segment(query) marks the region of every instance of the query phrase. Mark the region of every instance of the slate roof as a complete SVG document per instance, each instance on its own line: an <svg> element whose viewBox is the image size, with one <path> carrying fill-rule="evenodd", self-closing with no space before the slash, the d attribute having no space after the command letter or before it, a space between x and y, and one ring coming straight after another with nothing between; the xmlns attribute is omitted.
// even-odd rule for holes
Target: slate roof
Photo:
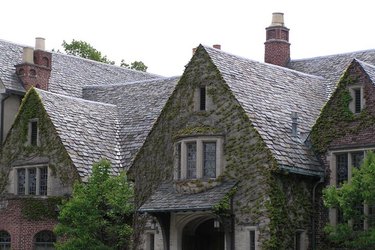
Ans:
<svg viewBox="0 0 375 250"><path fill-rule="evenodd" d="M64 146L83 180L91 173L91 168L93 164L102 158L105 158L111 161L114 173L117 173L121 167L118 128L119 129L117 108L115 105L100 103L72 97L56 94L46 91L35 89L41 98L45 109L53 124Z"/></svg>
<svg viewBox="0 0 375 250"><path fill-rule="evenodd" d="M318 76L321 76L327 79L329 84L327 90L328 94L332 93L334 89L340 78L351 62L355 58L359 60L370 64L375 65L375 49L371 50L367 50L347 53L332 55L310 58L306 59L292 60L288 65L289 68L302 72Z"/></svg>
<svg viewBox="0 0 375 250"><path fill-rule="evenodd" d="M214 205L220 202L229 191L235 186L235 182L224 182L219 185L205 191L205 192L189 194L183 193L178 193L171 182L161 184L146 202L140 207L138 211L143 212L156 212L160 211L164 212L169 211L194 211L211 210Z"/></svg>
<svg viewBox="0 0 375 250"><path fill-rule="evenodd" d="M375 66L361 61L356 59L355 59L361 66L365 72L366 72L373 84L375 84Z"/></svg>
<svg viewBox="0 0 375 250"><path fill-rule="evenodd" d="M160 76L144 72L138 71L85 59L60 53L52 52L52 67L51 76L49 82L49 91L56 93L77 97L82 97L82 87L86 85L98 85L122 82L138 81L155 78L159 78ZM23 46L2 40L0 40L0 80L6 89L23 93L26 92L21 81L15 73L15 65L22 63Z"/></svg>
<svg viewBox="0 0 375 250"><path fill-rule="evenodd" d="M276 159L279 165L287 168L293 171L298 171L302 170L306 173L317 174L322 170L321 164L317 160L313 153L304 143L304 139L309 132L320 112L326 100L326 82L324 78L306 74L278 66L257 62L237 56L226 53L222 51L208 47L204 47L238 101L245 111L253 124ZM291 112L298 112L298 123L299 137L292 136L291 130L292 126Z"/></svg>
<svg viewBox="0 0 375 250"><path fill-rule="evenodd" d="M171 77L169 78L161 78L138 82L120 84L97 86L88 86L83 89L83 96L85 99L114 104L118 107L120 128L119 132L122 156L121 161L122 165L126 168L130 166L136 154L144 142L148 134L156 121L168 99L171 95L180 77Z"/></svg>

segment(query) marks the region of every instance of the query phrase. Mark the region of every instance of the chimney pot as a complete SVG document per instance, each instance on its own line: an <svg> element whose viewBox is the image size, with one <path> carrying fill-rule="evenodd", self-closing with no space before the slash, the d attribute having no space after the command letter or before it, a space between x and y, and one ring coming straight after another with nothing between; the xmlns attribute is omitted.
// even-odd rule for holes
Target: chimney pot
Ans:
<svg viewBox="0 0 375 250"><path fill-rule="evenodd" d="M220 44L217 44L213 45L213 48L221 50L221 45Z"/></svg>
<svg viewBox="0 0 375 250"><path fill-rule="evenodd" d="M284 17L283 15L285 14L278 12L276 12L272 14L272 22L270 26L284 26Z"/></svg>
<svg viewBox="0 0 375 250"><path fill-rule="evenodd" d="M31 47L24 47L23 50L23 58L22 63L27 63L34 64L34 49Z"/></svg>
<svg viewBox="0 0 375 250"><path fill-rule="evenodd" d="M35 40L35 50L45 50L45 38L40 37L36 37Z"/></svg>

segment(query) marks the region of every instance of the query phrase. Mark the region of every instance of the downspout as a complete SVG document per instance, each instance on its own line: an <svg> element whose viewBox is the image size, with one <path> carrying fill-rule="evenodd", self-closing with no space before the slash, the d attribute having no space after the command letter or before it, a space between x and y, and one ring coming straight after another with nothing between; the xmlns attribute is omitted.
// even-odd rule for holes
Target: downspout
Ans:
<svg viewBox="0 0 375 250"><path fill-rule="evenodd" d="M316 250L316 243L315 220L315 208L314 210L314 214L312 216L312 250ZM312 192L312 202L314 208L315 206L316 187L317 188L319 184L324 183L324 178L322 175L319 180L314 185Z"/></svg>
<svg viewBox="0 0 375 250"><path fill-rule="evenodd" d="M4 144L3 143L4 135L4 105L5 101L9 96L9 94L2 94L1 97L1 107L0 124L0 145Z"/></svg>

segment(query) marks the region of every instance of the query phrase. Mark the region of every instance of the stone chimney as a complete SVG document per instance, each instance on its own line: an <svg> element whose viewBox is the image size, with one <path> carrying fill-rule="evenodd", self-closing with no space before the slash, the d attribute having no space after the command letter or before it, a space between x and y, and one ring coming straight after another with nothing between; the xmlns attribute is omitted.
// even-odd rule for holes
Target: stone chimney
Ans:
<svg viewBox="0 0 375 250"><path fill-rule="evenodd" d="M268 63L286 67L290 60L290 52L289 33L289 29L285 27L284 22L284 18L283 13L273 13L272 22L270 26L266 28L265 56L265 62Z"/></svg>
<svg viewBox="0 0 375 250"><path fill-rule="evenodd" d="M16 73L20 78L23 84L26 91L33 87L39 88L44 90L48 90L48 84L51 72L51 65L52 53L45 51L45 39L38 37L35 42L35 49L28 47L24 47L23 52L23 60L21 64L15 65L16 69Z"/></svg>

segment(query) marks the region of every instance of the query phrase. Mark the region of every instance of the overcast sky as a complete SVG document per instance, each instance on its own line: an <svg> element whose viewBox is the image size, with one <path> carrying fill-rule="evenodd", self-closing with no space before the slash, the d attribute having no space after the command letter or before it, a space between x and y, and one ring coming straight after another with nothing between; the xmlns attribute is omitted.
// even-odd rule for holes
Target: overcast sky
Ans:
<svg viewBox="0 0 375 250"><path fill-rule="evenodd" d="M374 15L375 0L315 0L311 1L295 0L167 0L101 0L0 0L0 39L10 41L24 45L34 46L35 37L45 37L47 50L60 49L63 40L69 42L73 39L86 41L118 64L123 59L128 62L139 60L144 62L149 67L148 72L168 76L181 75L192 54L192 49L201 43L206 45L221 44L222 50L258 61L263 61L265 34L265 27L270 25L273 12L283 12L286 27L290 28L291 58L296 59L375 48Z"/></svg>

